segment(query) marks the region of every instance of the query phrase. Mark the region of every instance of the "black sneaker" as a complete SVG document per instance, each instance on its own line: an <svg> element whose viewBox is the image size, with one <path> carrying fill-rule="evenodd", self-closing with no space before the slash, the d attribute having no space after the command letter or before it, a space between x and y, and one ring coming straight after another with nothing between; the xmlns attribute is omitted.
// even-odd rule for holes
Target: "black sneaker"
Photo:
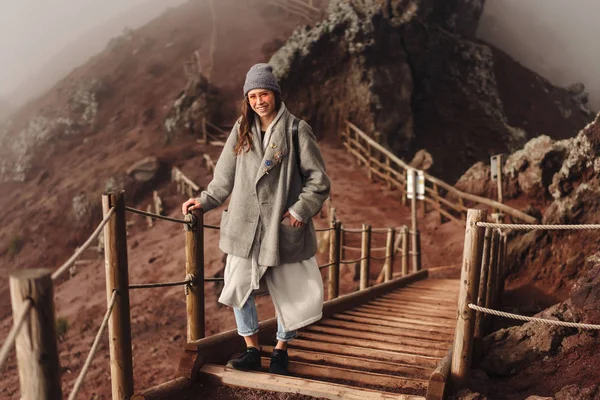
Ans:
<svg viewBox="0 0 600 400"><path fill-rule="evenodd" d="M289 362L287 350L274 349L271 356L270 367L269 372L274 374L283 375L290 375L288 371L288 364Z"/></svg>
<svg viewBox="0 0 600 400"><path fill-rule="evenodd" d="M251 370L258 371L261 369L261 355L259 349L254 347L250 347L238 358L232 359L228 361L227 366L233 368L237 370L247 371Z"/></svg>

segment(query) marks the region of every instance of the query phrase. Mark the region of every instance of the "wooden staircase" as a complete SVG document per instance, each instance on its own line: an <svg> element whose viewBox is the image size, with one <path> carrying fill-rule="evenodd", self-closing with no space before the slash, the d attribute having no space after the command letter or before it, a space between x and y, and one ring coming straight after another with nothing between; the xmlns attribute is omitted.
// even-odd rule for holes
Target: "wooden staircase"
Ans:
<svg viewBox="0 0 600 400"><path fill-rule="evenodd" d="M432 374L451 347L454 335L459 284L457 280L427 279L408 283L404 286L356 304L352 307L336 311L317 323L302 329L295 340L291 341L288 352L290 360L289 369L291 377L278 376L261 372L241 372L225 367L225 362L205 364L200 368L200 377L221 384L266 390L297 393L321 398L338 399L425 399ZM268 371L272 344L266 339L261 340L263 355L262 361L263 371Z"/></svg>

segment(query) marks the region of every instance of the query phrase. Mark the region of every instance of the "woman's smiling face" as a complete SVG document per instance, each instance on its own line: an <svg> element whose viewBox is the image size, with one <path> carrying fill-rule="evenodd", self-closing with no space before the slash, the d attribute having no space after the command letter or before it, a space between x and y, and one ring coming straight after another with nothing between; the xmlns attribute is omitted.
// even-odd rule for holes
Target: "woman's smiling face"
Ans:
<svg viewBox="0 0 600 400"><path fill-rule="evenodd" d="M251 107L253 111L257 113L261 118L267 118L276 113L275 107L276 105L275 99L275 95L273 91L266 89L254 89L248 92L248 100Z"/></svg>

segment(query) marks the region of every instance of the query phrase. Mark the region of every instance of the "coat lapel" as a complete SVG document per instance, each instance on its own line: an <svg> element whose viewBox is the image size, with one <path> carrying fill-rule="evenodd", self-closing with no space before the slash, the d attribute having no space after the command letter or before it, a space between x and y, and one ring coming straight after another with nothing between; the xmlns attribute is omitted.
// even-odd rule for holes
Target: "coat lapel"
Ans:
<svg viewBox="0 0 600 400"><path fill-rule="evenodd" d="M264 175L269 173L272 169L280 167L280 165L288 155L288 147L287 124L289 112L284 109L282 114L271 128L271 133L268 140L256 178L257 183ZM281 107L285 107L283 103Z"/></svg>

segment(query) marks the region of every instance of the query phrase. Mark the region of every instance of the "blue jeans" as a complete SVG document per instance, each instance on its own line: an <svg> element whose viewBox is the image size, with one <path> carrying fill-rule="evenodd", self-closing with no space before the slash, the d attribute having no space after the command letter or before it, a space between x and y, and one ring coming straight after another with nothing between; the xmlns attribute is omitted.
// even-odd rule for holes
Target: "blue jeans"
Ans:
<svg viewBox="0 0 600 400"><path fill-rule="evenodd" d="M259 322L253 294L250 296L241 309L234 307L233 308L239 336L251 336L259 332ZM278 341L287 342L295 338L298 333L295 331L285 332L278 317L277 322L278 329L276 336Z"/></svg>

